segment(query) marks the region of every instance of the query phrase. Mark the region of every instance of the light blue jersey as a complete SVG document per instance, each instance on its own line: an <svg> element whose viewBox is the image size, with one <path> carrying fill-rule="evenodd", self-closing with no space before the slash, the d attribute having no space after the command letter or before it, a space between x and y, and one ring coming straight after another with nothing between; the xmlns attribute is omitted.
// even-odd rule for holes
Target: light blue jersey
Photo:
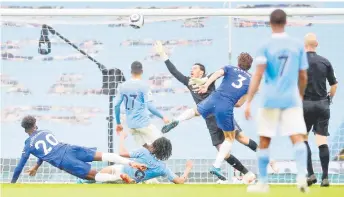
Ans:
<svg viewBox="0 0 344 197"><path fill-rule="evenodd" d="M146 171L141 171L137 169L131 167L127 165L123 167L123 172L133 179L138 183L144 181L161 176L166 177L167 177L168 180L172 182L176 177L177 179L177 175L170 170L166 165L165 163L157 159L145 148L141 148L137 150L129 153L130 158L133 158L133 160L139 163L144 164L148 167Z"/></svg>
<svg viewBox="0 0 344 197"><path fill-rule="evenodd" d="M290 37L285 33L281 33L277 34L273 34L271 38L258 52L256 59L256 64L266 64L265 77L265 81L263 89L263 108L279 108L281 109L302 106L302 102L299 94L298 81L299 71L308 69L308 63L306 54L302 43Z"/></svg>
<svg viewBox="0 0 344 197"><path fill-rule="evenodd" d="M145 81L132 79L125 82L119 87L119 92L116 97L114 102L115 110L115 115L117 124L121 124L120 119L120 105L124 100L124 106L126 114L127 123L129 128L140 128L147 127L150 123L149 112L158 117L163 118L162 114L156 110L151 101L151 95L148 84L145 83Z"/></svg>

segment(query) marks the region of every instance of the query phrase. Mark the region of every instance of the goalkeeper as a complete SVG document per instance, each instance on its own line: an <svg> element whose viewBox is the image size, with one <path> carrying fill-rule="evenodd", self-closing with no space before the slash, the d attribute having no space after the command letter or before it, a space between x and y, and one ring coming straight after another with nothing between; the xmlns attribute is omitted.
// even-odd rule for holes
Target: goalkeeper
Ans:
<svg viewBox="0 0 344 197"><path fill-rule="evenodd" d="M180 82L185 85L189 89L192 96L196 104L200 103L202 101L208 97L215 89L215 83L210 85L207 92L203 94L199 94L196 90L200 85L204 84L211 75L206 76L206 71L205 66L200 63L196 63L192 66L190 76L188 77L182 74L174 65L169 59L167 55L161 42L157 41L154 46L156 51L164 61L170 73ZM224 135L222 130L216 125L215 115L211 115L206 118L206 124L210 134L213 146L214 146L219 150L220 146L224 140ZM252 150L256 152L257 150L257 143L251 139L244 135L240 127L234 119L236 135L236 140L248 147ZM231 166L245 175L252 176L252 173L246 174L249 172L245 166L234 156L230 155L226 160ZM276 171L273 161L270 164L273 170ZM177 117L177 121L174 121L176 127L179 122ZM164 133L164 129L162 132Z"/></svg>

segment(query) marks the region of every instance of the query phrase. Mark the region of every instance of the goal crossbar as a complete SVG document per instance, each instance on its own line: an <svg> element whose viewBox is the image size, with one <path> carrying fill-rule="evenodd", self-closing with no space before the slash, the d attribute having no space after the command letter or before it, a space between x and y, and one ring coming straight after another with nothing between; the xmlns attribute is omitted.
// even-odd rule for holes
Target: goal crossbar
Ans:
<svg viewBox="0 0 344 197"><path fill-rule="evenodd" d="M277 8L259 9L16 9L0 8L0 16L128 16L132 14L141 14L145 16L267 16ZM289 15L298 16L323 15L344 15L344 8L286 8L282 9Z"/></svg>

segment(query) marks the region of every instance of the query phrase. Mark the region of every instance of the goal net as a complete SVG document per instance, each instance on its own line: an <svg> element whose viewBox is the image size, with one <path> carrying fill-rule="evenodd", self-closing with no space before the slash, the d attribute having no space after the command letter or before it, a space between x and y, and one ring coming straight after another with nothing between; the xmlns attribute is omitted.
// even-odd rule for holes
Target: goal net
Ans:
<svg viewBox="0 0 344 197"><path fill-rule="evenodd" d="M203 63L206 67L207 73L211 73L228 64L236 65L236 58L242 52L247 52L254 56L257 49L270 35L268 16L208 16L191 15L185 16L145 16L145 25L140 29L134 29L128 26L128 15L96 16L34 16L2 16L1 23L1 160L0 174L1 182L10 182L15 168L19 161L24 142L27 136L19 125L23 116L30 114L37 118L39 128L51 130L60 141L90 147L96 147L103 152L118 152L118 138L115 131L113 101L119 84L130 78L130 64L135 60L143 62L144 78L150 85L156 107L171 119L177 116L186 109L195 105L188 89L171 74L164 63L153 49L154 41L161 40L171 60L180 72L188 77L193 63ZM179 126L166 136L173 142L173 155L167 163L170 168L179 175L183 173L186 160L193 159L194 165L188 183L215 183L219 181L208 171L217 153L211 142L208 130L203 119L197 118ZM340 16L298 16L290 15L287 32L301 40L307 32L316 32L320 41L319 53L330 60L338 77L344 75L339 56L342 50L337 43L344 43L344 18ZM331 160L329 170L330 183L344 184L344 119L340 109L344 108L344 93L339 90L331 108L330 135ZM271 154L280 170L275 174L269 168L269 179L271 183L294 183L296 170L290 143L287 139L277 137L272 143ZM34 178L23 172L17 182L32 183L76 183L76 178L44 162ZM255 153L245 146L237 142L233 145L233 153L248 169L257 174L257 165ZM244 121L243 109L236 109L235 118L247 136L257 141L256 121ZM222 169L228 178L228 183L241 183L242 175L236 172L227 163L223 163ZM313 153L313 164L318 179L321 174L318 152L313 135L310 135L310 142ZM194 9L223 8L222 4L206 5L200 7L190 6L158 7L173 9ZM22 8L26 11L39 7L4 5L1 10L18 10ZM53 7L42 7L53 13L69 9L62 5ZM130 151L138 147L130 135L125 144ZM232 5L236 8L256 10L257 5ZM101 162L93 162L92 166L98 170L110 164ZM24 171L35 165L36 158L31 157L26 165ZM159 129L163 125L162 121L152 116L152 121ZM260 98L259 93L253 104L255 114ZM315 7L312 5L288 5L284 7ZM112 4L100 8L117 8ZM125 114L120 116L125 122ZM263 5L270 8L275 6ZM150 7L153 11L157 7Z"/></svg>

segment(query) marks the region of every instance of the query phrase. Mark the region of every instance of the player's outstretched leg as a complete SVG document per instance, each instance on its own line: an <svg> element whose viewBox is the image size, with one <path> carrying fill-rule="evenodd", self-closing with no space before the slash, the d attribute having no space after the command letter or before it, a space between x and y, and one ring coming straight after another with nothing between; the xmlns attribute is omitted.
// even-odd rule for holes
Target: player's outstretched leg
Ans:
<svg viewBox="0 0 344 197"><path fill-rule="evenodd" d="M258 183L255 185L251 185L247 188L247 192L264 193L269 191L267 167L269 163L269 149L268 149L270 144L271 138L262 136L260 136L260 149L259 149L257 154L258 156L258 164L259 174Z"/></svg>
<svg viewBox="0 0 344 197"><path fill-rule="evenodd" d="M179 117L174 120L173 120L169 123L163 126L161 131L163 132L161 133L167 133L174 128L179 124L179 122L191 119L196 116L199 116L199 114L197 110L192 108L184 111Z"/></svg>
<svg viewBox="0 0 344 197"><path fill-rule="evenodd" d="M231 131L233 132L224 132L225 139L223 143L222 143L217 155L216 159L213 165L210 169L210 173L216 176L221 180L226 180L226 179L225 175L221 172L221 168L220 168L223 161L227 156L230 152L232 147L233 142L235 138L235 132Z"/></svg>

